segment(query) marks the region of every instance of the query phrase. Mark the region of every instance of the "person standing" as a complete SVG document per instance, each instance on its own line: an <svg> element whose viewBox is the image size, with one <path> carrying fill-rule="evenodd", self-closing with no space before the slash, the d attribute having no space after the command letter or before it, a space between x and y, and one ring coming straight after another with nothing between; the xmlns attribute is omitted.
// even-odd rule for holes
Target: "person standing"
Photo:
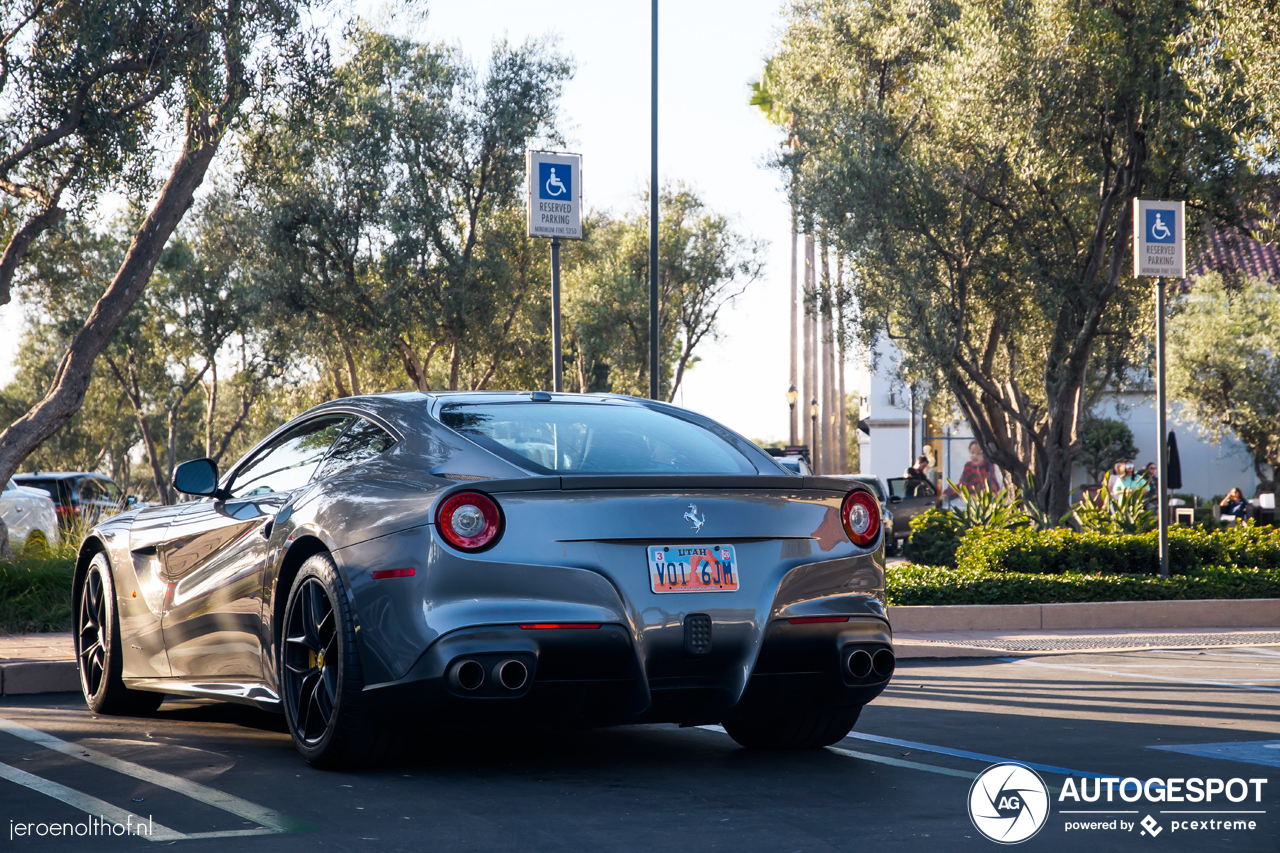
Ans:
<svg viewBox="0 0 1280 853"><path fill-rule="evenodd" d="M979 443L975 440L969 444L970 461L966 462L958 485L966 487L971 491L998 491L1000 487L999 477L995 465L987 461ZM948 489L946 497L950 499L957 496L953 490Z"/></svg>

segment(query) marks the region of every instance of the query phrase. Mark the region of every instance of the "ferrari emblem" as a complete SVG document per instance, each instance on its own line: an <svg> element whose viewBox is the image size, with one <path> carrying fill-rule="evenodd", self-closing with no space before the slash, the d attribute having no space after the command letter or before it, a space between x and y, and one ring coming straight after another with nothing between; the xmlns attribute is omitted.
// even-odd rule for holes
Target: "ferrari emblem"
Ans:
<svg viewBox="0 0 1280 853"><path fill-rule="evenodd" d="M694 532L698 534L705 522L705 514L701 517L699 517L697 508L695 504L690 504L683 518L689 521L693 526Z"/></svg>

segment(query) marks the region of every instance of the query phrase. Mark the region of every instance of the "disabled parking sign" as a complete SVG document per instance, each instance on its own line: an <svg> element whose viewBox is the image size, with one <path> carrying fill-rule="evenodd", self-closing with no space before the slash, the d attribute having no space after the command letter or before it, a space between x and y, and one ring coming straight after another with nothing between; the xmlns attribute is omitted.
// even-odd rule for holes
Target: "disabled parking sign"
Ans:
<svg viewBox="0 0 1280 853"><path fill-rule="evenodd" d="M1181 278L1185 276L1184 202L1178 201L1167 201L1134 199L1134 276L1163 276Z"/></svg>
<svg viewBox="0 0 1280 853"><path fill-rule="evenodd" d="M528 193L527 223L529 237L581 239L581 155L552 152L529 151L527 155Z"/></svg>

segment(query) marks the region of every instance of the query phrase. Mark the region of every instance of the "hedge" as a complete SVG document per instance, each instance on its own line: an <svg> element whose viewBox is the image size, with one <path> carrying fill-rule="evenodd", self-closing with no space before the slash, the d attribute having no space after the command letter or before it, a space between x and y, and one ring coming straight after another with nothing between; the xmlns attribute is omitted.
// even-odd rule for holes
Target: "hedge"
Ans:
<svg viewBox="0 0 1280 853"><path fill-rule="evenodd" d="M886 574L888 603L895 606L912 605L1009 604L1122 601L1280 598L1280 570L1226 567L1196 570L1166 578L1144 574L1060 574L997 572L969 568L951 569L940 567L906 565L888 569Z"/></svg>
<svg viewBox="0 0 1280 853"><path fill-rule="evenodd" d="M0 563L0 633L64 632L72 630L71 591L75 558L49 557L45 558L22 558L16 563Z"/></svg>
<svg viewBox="0 0 1280 853"><path fill-rule="evenodd" d="M1157 574L1158 570L1157 534L1115 535L1076 532L1063 529L1036 531L1028 529L1000 530L975 528L965 533L957 549L956 566L963 570L1031 574ZM1214 531L1178 526L1170 529L1170 573L1180 575L1216 567L1280 569L1280 528L1243 526Z"/></svg>

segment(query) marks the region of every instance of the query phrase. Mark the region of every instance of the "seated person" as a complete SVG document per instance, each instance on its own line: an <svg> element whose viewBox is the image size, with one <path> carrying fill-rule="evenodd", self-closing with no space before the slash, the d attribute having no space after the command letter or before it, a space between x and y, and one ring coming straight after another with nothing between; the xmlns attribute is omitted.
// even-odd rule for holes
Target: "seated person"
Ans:
<svg viewBox="0 0 1280 853"><path fill-rule="evenodd" d="M915 497L921 495L921 484L928 481L925 470L928 466L928 459L924 456L920 456L914 465L908 467L905 472L904 492L906 497Z"/></svg>
<svg viewBox="0 0 1280 853"><path fill-rule="evenodd" d="M1248 517L1250 507L1239 488L1233 488L1220 502L1221 511L1220 518L1226 520L1238 521Z"/></svg>

